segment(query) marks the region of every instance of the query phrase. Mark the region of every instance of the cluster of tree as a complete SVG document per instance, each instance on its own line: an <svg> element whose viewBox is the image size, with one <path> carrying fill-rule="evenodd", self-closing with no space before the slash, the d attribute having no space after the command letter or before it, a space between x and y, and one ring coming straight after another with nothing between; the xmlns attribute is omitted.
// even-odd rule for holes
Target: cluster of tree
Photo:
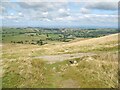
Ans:
<svg viewBox="0 0 120 90"><path fill-rule="evenodd" d="M34 28L28 27L30 28L4 28L2 34L2 38L3 42L19 43L22 44L28 44L43 45L47 43L47 41L56 41L67 42L75 38L91 38L103 36L110 34L118 33L118 30L116 29L66 29L62 28L64 29L50 28ZM12 40L14 40L12 39L16 37L19 37L19 40L18 41L11 41L10 39L11 37ZM25 40L23 39L24 35L27 38L33 38L33 40L29 41L31 40ZM37 38L40 38L40 40L37 40ZM22 38L20 37L23 36ZM10 38L9 37L10 35Z"/></svg>
<svg viewBox="0 0 120 90"><path fill-rule="evenodd" d="M11 41L11 43L16 43L23 44L23 41Z"/></svg>
<svg viewBox="0 0 120 90"><path fill-rule="evenodd" d="M39 45L43 45L48 43L44 41L40 39L40 40L33 41L35 40L29 41L28 40L22 41L11 41L11 43L15 43L24 44L30 44Z"/></svg>

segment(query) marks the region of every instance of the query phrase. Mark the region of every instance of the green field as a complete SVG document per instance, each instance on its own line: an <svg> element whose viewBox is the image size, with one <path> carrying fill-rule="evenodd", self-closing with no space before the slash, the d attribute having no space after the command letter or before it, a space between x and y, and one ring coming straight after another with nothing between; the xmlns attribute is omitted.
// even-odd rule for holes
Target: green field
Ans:
<svg viewBox="0 0 120 90"><path fill-rule="evenodd" d="M48 43L50 41L63 42L67 42L77 38L93 38L107 35L116 33L119 31L116 29L96 29L90 30L92 29L88 30L90 29L52 29L36 28L3 28L2 35L3 43L17 43L32 44L37 44L37 41L42 40L44 43Z"/></svg>
<svg viewBox="0 0 120 90"><path fill-rule="evenodd" d="M118 38L118 33L117 29L58 29L38 28L3 28L2 35L3 48L2 51L3 51L2 56L3 60L2 61L3 72L2 79L2 84L3 88L117 88L118 86L118 51L119 53L118 45L119 47Z"/></svg>

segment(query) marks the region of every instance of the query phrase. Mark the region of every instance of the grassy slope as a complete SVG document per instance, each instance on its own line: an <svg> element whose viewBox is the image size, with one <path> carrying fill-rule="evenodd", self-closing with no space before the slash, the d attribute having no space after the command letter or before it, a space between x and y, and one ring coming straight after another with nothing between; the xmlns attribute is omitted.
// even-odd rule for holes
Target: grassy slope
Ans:
<svg viewBox="0 0 120 90"><path fill-rule="evenodd" d="M117 87L117 64L118 66L117 60L118 58L116 53L118 44L117 41L118 41L117 34L107 36L93 39L78 41L79 42L60 43L56 45L52 44L50 44L42 46L30 45L10 44L4 44L3 47L3 64L2 62L3 68L3 87L72 87L91 88L102 87L104 88ZM60 62L52 64L48 64L44 61L39 59L34 59L31 57L36 56L43 55L56 54L73 53L77 53L80 52L90 52L97 53L99 54L91 57L74 58L76 59L72 59L78 61L78 66L71 66L69 62L67 61Z"/></svg>
<svg viewBox="0 0 120 90"><path fill-rule="evenodd" d="M62 43L55 45L45 45L44 44L43 49L41 54L41 51L39 50L33 53L33 55L37 55L38 53L38 56L42 54L59 54L68 53L73 53L88 52L94 52L96 53L101 52L116 51L118 50L118 34L114 34L110 35L98 38L91 39L85 40L74 42ZM48 52L49 51L51 52Z"/></svg>

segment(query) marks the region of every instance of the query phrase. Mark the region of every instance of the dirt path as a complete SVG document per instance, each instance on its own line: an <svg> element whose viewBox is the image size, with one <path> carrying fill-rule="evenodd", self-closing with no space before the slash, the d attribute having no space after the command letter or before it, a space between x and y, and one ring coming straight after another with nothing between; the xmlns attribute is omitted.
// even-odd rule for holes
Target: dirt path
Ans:
<svg viewBox="0 0 120 90"><path fill-rule="evenodd" d="M73 54L67 54L53 55L48 55L36 57L34 58L40 58L50 62L56 62L66 60L77 58L79 58L85 56L92 56L97 54L89 53L75 53Z"/></svg>
<svg viewBox="0 0 120 90"><path fill-rule="evenodd" d="M69 80L64 80L62 83L62 88L80 88L78 84L77 86L77 82L71 79L67 79Z"/></svg>

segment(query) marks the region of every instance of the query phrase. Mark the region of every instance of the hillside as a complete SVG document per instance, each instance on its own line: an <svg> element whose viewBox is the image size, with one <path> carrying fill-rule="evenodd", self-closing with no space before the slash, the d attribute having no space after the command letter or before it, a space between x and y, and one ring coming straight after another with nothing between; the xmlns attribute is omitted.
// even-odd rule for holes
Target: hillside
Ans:
<svg viewBox="0 0 120 90"><path fill-rule="evenodd" d="M46 87L51 88L67 88L65 87L74 88L104 88L112 88L117 87L118 81L118 76L117 72L118 68L118 52L118 34L114 34L106 36L97 38L95 38L79 41L62 43L52 44L46 44L42 46L37 45L21 44L3 44L3 55L2 53L3 61L3 65L2 63L3 69L3 87L17 87L28 88L26 87L38 88L42 87L42 88ZM52 59L53 61L54 59L61 62L58 62L55 61L51 63Z"/></svg>
<svg viewBox="0 0 120 90"><path fill-rule="evenodd" d="M85 39L79 41L78 39L78 41L65 43L51 44L50 45L48 44L43 46L43 50L40 54L39 52L39 48L38 51L34 52L33 51L33 56L35 52L35 55L39 54L39 55L43 54L41 55L48 54L68 54L75 53L94 52L96 53L101 52L106 52L110 51L110 52L119 50L118 49L118 34L111 34L113 35L103 36L105 37L93 38L89 39L85 40L87 39L83 40ZM51 52L48 52L49 51Z"/></svg>
<svg viewBox="0 0 120 90"><path fill-rule="evenodd" d="M75 43L70 43L70 46L79 45L88 45L101 44L105 44L113 42L118 42L118 34L113 34L109 35L101 37L89 39L90 40L79 41Z"/></svg>

